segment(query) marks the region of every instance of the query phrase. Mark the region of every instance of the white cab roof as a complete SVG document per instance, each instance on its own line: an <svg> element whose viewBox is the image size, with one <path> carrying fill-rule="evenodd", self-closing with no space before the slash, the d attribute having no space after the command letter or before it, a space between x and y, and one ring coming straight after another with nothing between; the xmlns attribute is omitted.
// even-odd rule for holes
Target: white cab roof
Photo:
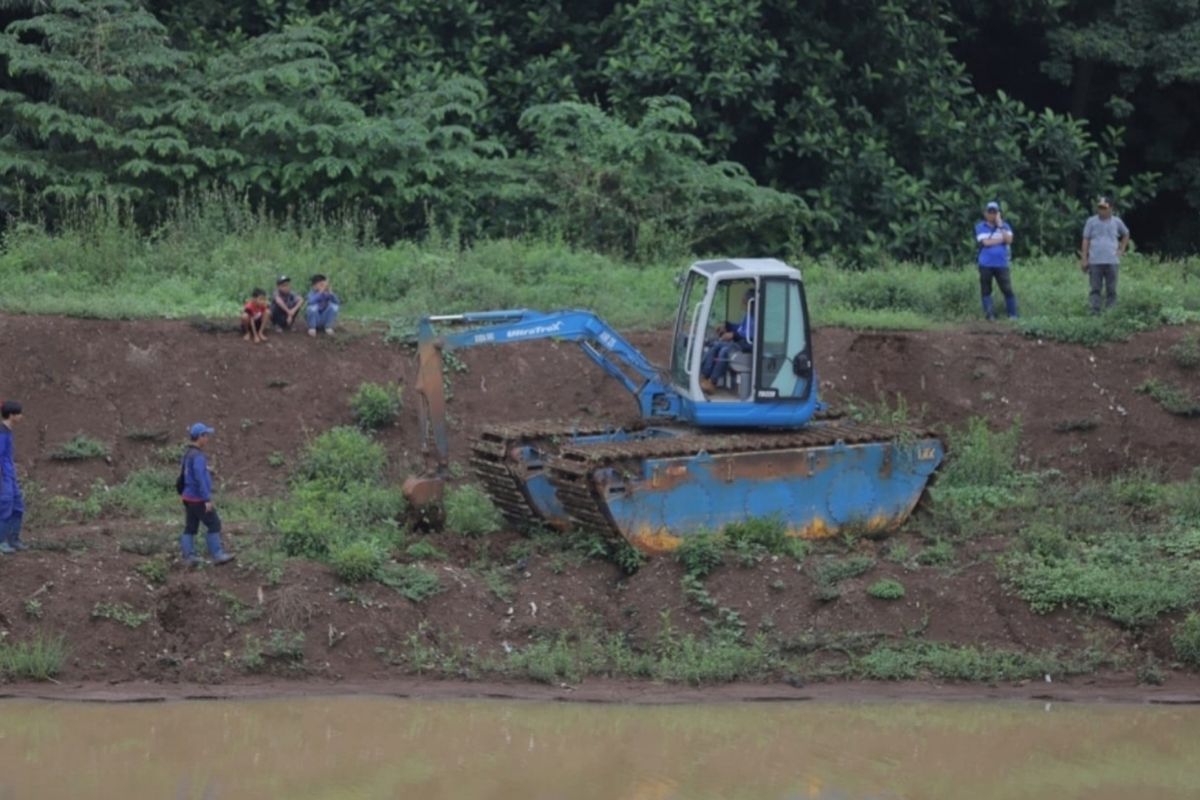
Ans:
<svg viewBox="0 0 1200 800"><path fill-rule="evenodd" d="M735 258L695 262L690 270L703 272L711 277L720 276L725 279L748 278L759 276L781 276L799 278L800 274L798 270L777 259L765 258ZM730 276L722 273L737 273Z"/></svg>

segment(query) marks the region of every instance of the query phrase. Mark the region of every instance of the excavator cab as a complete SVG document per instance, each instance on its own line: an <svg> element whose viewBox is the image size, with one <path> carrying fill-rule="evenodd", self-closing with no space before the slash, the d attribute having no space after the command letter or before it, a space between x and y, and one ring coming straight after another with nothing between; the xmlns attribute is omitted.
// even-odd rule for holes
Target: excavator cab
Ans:
<svg viewBox="0 0 1200 800"><path fill-rule="evenodd" d="M781 425L797 424L810 417L816 404L809 322L801 273L774 259L732 259L696 263L690 268L684 281L674 334L670 371L675 390L690 403L690 415L697 424L754 424L755 418L767 413ZM703 391L709 380L716 390Z"/></svg>

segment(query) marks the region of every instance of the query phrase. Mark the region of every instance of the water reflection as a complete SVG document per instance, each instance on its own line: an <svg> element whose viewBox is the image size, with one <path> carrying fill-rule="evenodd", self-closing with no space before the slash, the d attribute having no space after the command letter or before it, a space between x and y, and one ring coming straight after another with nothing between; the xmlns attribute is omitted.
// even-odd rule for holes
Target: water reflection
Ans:
<svg viewBox="0 0 1200 800"><path fill-rule="evenodd" d="M1140 707L1056 707L1048 714L1040 705L876 704L716 705L684 707L644 707L485 702L430 702L360 697L118 706L17 701L0 702L0 800L62 797L233 800L240 798L444 798L657 800L723 798L838 800L969 797L978 800L1056 798L1196 797L1200 779L1200 709Z"/></svg>

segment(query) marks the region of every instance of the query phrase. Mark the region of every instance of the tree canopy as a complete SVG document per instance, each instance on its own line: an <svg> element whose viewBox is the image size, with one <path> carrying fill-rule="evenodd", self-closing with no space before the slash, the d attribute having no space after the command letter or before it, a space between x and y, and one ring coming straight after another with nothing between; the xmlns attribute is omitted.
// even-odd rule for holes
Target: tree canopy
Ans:
<svg viewBox="0 0 1200 800"><path fill-rule="evenodd" d="M38 213L50 223L74 202L117 202L149 226L180 195L214 188L233 191L273 212L309 205L328 212L351 208L374 214L384 237L412 237L437 229L463 237L551 235L592 248L638 258L676 247L698 252L829 254L856 266L903 258L951 265L971 258L968 232L984 201L999 198L1017 231L1019 253L1072 250L1093 195L1114 196L1142 248L1193 252L1200 243L1200 103L1200 0L1020 0L1003 6L972 0L637 0L629 2L426 0L202 0L7 0L0 37L0 204L10 213Z"/></svg>

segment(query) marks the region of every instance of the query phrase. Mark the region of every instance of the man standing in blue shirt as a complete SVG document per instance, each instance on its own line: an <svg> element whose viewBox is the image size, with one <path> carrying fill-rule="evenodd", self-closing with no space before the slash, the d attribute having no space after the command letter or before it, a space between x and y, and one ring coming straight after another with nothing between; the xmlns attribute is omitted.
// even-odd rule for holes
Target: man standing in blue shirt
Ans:
<svg viewBox="0 0 1200 800"><path fill-rule="evenodd" d="M223 565L235 558L223 550L221 543L221 521L212 500L212 482L204 450L214 429L198 421L189 428L190 443L182 459L180 478L180 494L185 510L185 527L181 539L181 550L184 563L192 567L199 563L195 553L194 541L201 522L205 524L207 549L215 565Z"/></svg>
<svg viewBox="0 0 1200 800"><path fill-rule="evenodd" d="M1114 307L1117 297L1118 264L1128 247L1130 239L1130 232L1121 219L1113 215L1110 201L1105 197L1099 197L1096 202L1097 214L1088 218L1084 226L1081 247L1081 270L1089 275L1090 289L1089 298L1092 315L1101 314L1101 290L1105 288L1105 309Z"/></svg>
<svg viewBox="0 0 1200 800"><path fill-rule="evenodd" d="M1004 296L1007 316L1011 319L1017 318L1017 302L1011 286L1010 269L1010 247L1013 237L1012 228L1001 217L1001 210L998 201L987 202L984 220L977 223L975 227L981 290L982 307L988 321L995 319L992 295L992 284L994 279Z"/></svg>
<svg viewBox="0 0 1200 800"><path fill-rule="evenodd" d="M24 510L23 497L16 474L13 443L13 427L22 418L22 404L13 400L5 400L0 406L0 553L8 555L27 548L20 539Z"/></svg>

